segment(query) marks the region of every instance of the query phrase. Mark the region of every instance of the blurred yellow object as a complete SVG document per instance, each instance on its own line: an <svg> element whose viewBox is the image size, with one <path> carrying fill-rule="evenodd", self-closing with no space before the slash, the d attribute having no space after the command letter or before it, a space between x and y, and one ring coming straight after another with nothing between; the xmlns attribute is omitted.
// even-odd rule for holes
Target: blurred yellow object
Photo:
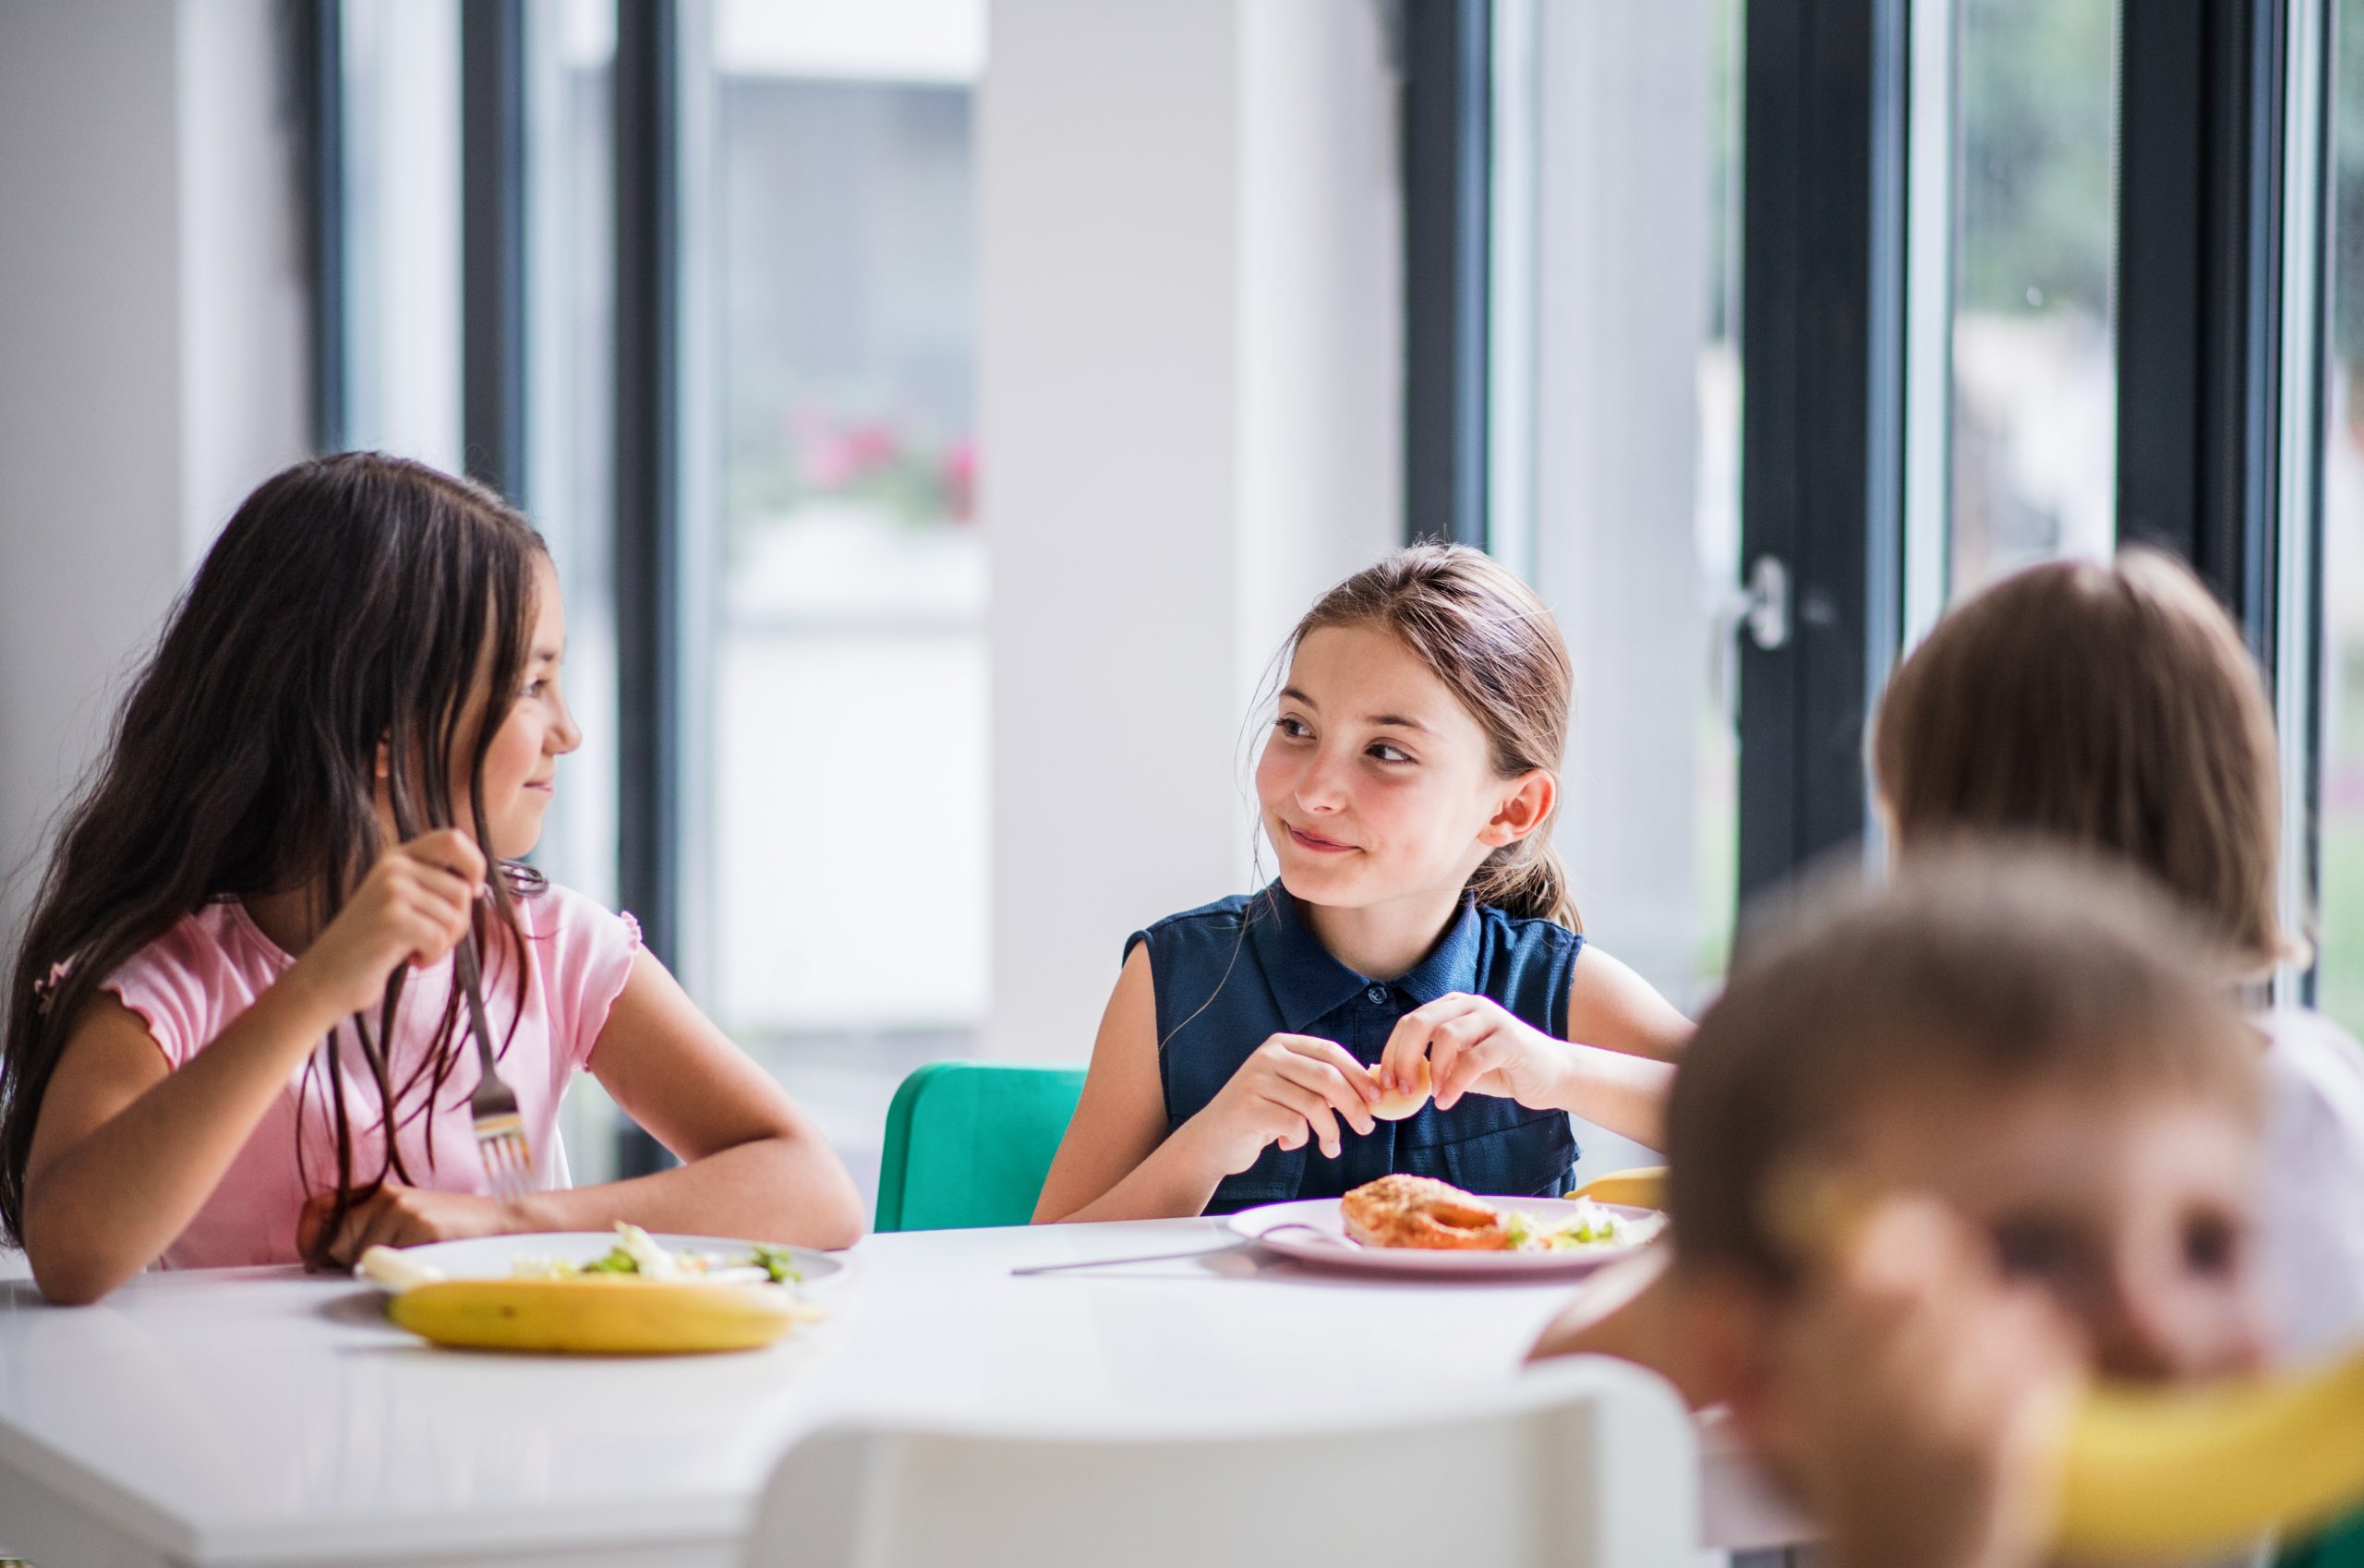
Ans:
<svg viewBox="0 0 2364 1568"><path fill-rule="evenodd" d="M2364 1348L2314 1369L2197 1386L2095 1385L2085 1393L2059 1436L2057 1547L2062 1557L2080 1562L2184 1559L2247 1549L2270 1532L2298 1535L2364 1506ZM1878 1200L1862 1185L1823 1170L1795 1166L1767 1183L1764 1200L1767 1229L1807 1272L1823 1268L1852 1240Z"/></svg>
<svg viewBox="0 0 2364 1568"><path fill-rule="evenodd" d="M770 1344L798 1323L820 1313L777 1285L646 1280L620 1275L565 1279L532 1278L443 1281L421 1284L388 1298L387 1314L398 1325L438 1345L508 1350L623 1355L679 1354L751 1349Z"/></svg>
<svg viewBox="0 0 2364 1568"><path fill-rule="evenodd" d="M2198 1555L2248 1545L2270 1530L2297 1534L2364 1504L2364 1351L2314 1371L2199 1389L2098 1388L2087 1396L2064 1438L2058 1542L2064 1555L2080 1560Z"/></svg>
<svg viewBox="0 0 2364 1568"><path fill-rule="evenodd" d="M1586 1199L1593 1201L1658 1210L1665 1209L1665 1166L1633 1167L1603 1175L1570 1193L1569 1197Z"/></svg>

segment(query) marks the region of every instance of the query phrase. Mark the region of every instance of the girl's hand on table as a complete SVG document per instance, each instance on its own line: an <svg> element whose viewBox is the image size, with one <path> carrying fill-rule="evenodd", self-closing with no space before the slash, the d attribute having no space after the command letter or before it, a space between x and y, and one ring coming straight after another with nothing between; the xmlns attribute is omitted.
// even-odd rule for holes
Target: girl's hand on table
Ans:
<svg viewBox="0 0 2364 1568"><path fill-rule="evenodd" d="M284 977L309 990L337 1017L368 1011L381 1000L389 975L404 961L419 968L434 964L450 953L469 929L473 906L488 874L485 857L471 838L455 829L423 834L383 855L341 910Z"/></svg>
<svg viewBox="0 0 2364 1568"><path fill-rule="evenodd" d="M1911 1562L1927 1568L2026 1568L2045 1559L2055 1441L2081 1382L2076 1339L2052 1305L2032 1287L2005 1284L1969 1230L1933 1200L1900 1197L1881 1204L1789 1312L1777 1346L1771 1396L1773 1456L1830 1535L1830 1562L1841 1568Z"/></svg>
<svg viewBox="0 0 2364 1568"><path fill-rule="evenodd" d="M404 1247L430 1242L523 1232L537 1228L516 1202L487 1196L414 1188L389 1182L350 1209L326 1253L332 1263L349 1268L371 1246ZM308 1254L319 1228L327 1223L332 1205L332 1194L317 1194L308 1202L299 1227L299 1248Z"/></svg>
<svg viewBox="0 0 2364 1568"><path fill-rule="evenodd" d="M1336 1159L1342 1152L1340 1120L1365 1135L1376 1127L1369 1108L1381 1093L1369 1070L1334 1042L1283 1032L1272 1036L1254 1052L1210 1103L1183 1128L1226 1176L1247 1170L1269 1145L1293 1151L1314 1140L1326 1157Z"/></svg>
<svg viewBox="0 0 2364 1568"><path fill-rule="evenodd" d="M1382 1052L1377 1076L1383 1090L1417 1092L1420 1082L1419 1063L1427 1059L1438 1111L1450 1110L1465 1093L1513 1099L1532 1109L1567 1108L1567 1081L1576 1047L1526 1024L1489 997L1453 992L1402 1016Z"/></svg>

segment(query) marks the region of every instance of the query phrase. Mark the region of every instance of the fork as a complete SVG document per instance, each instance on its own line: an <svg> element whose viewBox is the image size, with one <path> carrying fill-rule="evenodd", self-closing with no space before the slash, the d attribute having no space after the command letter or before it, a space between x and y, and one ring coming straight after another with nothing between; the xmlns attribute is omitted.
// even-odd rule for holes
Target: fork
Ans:
<svg viewBox="0 0 2364 1568"><path fill-rule="evenodd" d="M481 978L473 932L464 935L454 950L455 976L464 991L479 1064L479 1081L469 1099L470 1115L480 1160L496 1197L513 1200L534 1189L530 1151L516 1095L498 1075L481 992Z"/></svg>
<svg viewBox="0 0 2364 1568"><path fill-rule="evenodd" d="M1290 1222L1270 1227L1255 1237L1245 1237L1215 1248L1150 1255L1081 1260L1015 1268L1010 1271L1012 1277L1029 1277L1078 1270L1216 1257L1251 1248L1261 1236L1299 1230L1343 1248L1361 1249L1361 1244L1343 1235L1300 1222Z"/></svg>

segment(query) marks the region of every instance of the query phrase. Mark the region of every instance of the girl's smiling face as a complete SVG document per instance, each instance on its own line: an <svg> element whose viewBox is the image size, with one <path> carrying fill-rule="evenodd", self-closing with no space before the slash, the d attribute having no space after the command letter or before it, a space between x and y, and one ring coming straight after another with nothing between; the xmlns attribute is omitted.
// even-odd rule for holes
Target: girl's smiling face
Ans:
<svg viewBox="0 0 2364 1568"><path fill-rule="evenodd" d="M555 571L547 558L537 558L535 566L535 615L519 686L505 718L493 736L484 760L484 814L494 842L483 847L493 859L515 859L530 851L541 835L544 815L554 795L556 759L578 747L582 740L560 687L565 640L565 618ZM464 826L471 820L467 772L464 760L455 769L451 788L455 808Z"/></svg>
<svg viewBox="0 0 2364 1568"><path fill-rule="evenodd" d="M1557 783L1540 768L1509 779L1495 772L1488 734L1445 684L1392 633L1369 628L1332 626L1311 632L1297 645L1256 776L1260 813L1288 892L1309 904L1352 908L1460 887L1492 850L1527 836L1550 817Z"/></svg>

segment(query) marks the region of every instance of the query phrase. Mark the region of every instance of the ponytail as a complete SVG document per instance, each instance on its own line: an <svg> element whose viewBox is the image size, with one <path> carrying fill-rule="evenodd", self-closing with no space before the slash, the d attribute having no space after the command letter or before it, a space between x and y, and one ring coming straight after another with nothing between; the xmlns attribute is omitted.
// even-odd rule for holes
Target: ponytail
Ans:
<svg viewBox="0 0 2364 1568"><path fill-rule="evenodd" d="M1496 850L1474 872L1467 887L1479 903L1496 907L1515 917L1549 920L1581 934L1583 926L1565 864L1550 838L1549 823L1526 838Z"/></svg>

